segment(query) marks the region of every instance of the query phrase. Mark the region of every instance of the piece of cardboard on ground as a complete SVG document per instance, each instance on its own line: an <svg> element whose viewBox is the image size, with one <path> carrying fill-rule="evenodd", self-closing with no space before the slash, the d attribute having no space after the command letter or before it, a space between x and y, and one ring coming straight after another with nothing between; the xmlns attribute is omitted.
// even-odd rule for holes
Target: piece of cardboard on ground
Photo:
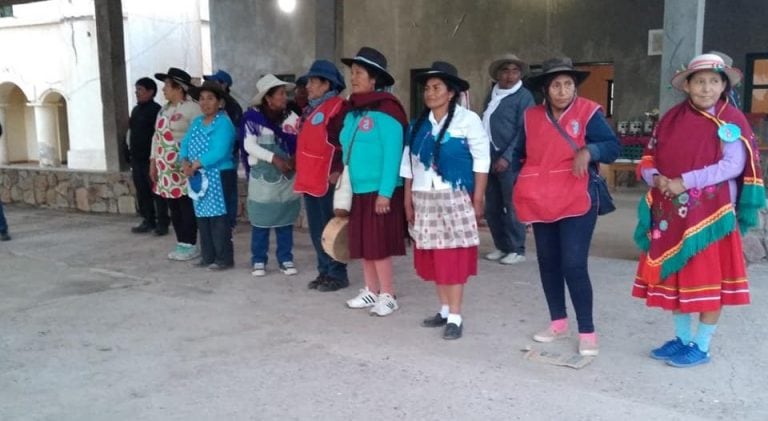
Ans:
<svg viewBox="0 0 768 421"><path fill-rule="evenodd" d="M527 360L554 365L559 366L563 366L578 369L584 368L594 360L594 357L587 357L576 354L565 353L546 351L534 349L528 347L522 351L525 351L524 358Z"/></svg>

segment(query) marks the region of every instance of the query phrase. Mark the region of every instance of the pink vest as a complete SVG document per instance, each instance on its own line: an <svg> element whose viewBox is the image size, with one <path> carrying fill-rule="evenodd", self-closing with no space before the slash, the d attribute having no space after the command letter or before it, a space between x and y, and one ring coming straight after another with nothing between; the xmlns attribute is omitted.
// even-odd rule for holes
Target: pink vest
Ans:
<svg viewBox="0 0 768 421"><path fill-rule="evenodd" d="M329 142L327 128L330 121L341 109L344 101L339 97L334 97L325 101L308 115L303 123L297 138L296 167L296 174L294 188L295 193L306 193L316 197L322 197L327 193L329 186L329 175L336 146Z"/></svg>
<svg viewBox="0 0 768 421"><path fill-rule="evenodd" d="M590 209L591 201L588 190L589 174L577 178L572 172L575 152L572 146L560 133L548 116L544 104L528 109L525 113L524 120L526 139L526 157L513 192L513 201L518 219L523 223L552 222L565 218L583 215ZM586 125L600 106L592 101L577 97L560 117L558 123L568 133L579 148L586 146Z"/></svg>

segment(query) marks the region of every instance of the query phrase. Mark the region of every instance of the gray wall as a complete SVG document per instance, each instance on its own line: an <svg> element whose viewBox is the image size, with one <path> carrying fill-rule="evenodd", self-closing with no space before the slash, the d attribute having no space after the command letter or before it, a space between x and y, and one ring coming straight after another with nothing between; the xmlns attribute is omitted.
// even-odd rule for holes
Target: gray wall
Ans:
<svg viewBox="0 0 768 421"><path fill-rule="evenodd" d="M662 28L664 0L439 0L316 0L299 0L296 12L289 16L277 10L276 0L245 1L235 0L210 0L214 67L230 70L235 80L234 90L239 99L246 101L255 93L255 81L265 72L302 74L318 55L332 59L341 66L338 58L353 55L363 44L378 48L388 57L391 71L398 82L394 90L408 109L410 102L410 69L428 67L433 60L442 59L454 63L473 86L472 107L478 112L490 82L486 68L495 56L512 51L535 65L552 56L567 55L577 62L613 62L615 67L615 120L641 117L643 112L658 107L661 56L647 56L648 30ZM710 0L706 2L704 50L719 49L734 57L737 66L743 68L745 53L768 51L768 31L763 30L768 4L767 0ZM332 25L331 16L336 17L336 24Z"/></svg>
<svg viewBox="0 0 768 421"><path fill-rule="evenodd" d="M703 51L716 50L721 51L734 58L734 66L740 69L746 73L746 53L763 53L768 52L768 30L766 30L766 24L768 17L768 0L708 0L706 4ZM743 84L739 89L743 95Z"/></svg>
<svg viewBox="0 0 768 421"><path fill-rule="evenodd" d="M397 82L396 93L408 106L410 69L429 66L433 60L440 59L452 62L472 85L472 105L478 111L490 82L486 69L494 56L507 52L513 52L534 64L553 56L568 55L576 62L611 62L615 64L616 118L635 117L657 106L660 56L647 56L647 30L661 28L663 17L663 0L636 1L594 0L573 1L569 0L483 0L475 1L453 0L434 1L426 0L392 0L388 1L348 1L344 3L344 26L343 49L345 55L353 54L362 44L379 48L388 58Z"/></svg>
<svg viewBox="0 0 768 421"><path fill-rule="evenodd" d="M316 22L315 1L298 0L299 5L293 13L289 15L278 10L277 1L269 0L249 1L237 0L210 0L210 19L213 61L214 70L220 68L227 70L232 75L234 82L232 89L236 98L245 106L256 93L255 83L263 74L270 73L282 74L293 73L299 75L306 71L315 58Z"/></svg>

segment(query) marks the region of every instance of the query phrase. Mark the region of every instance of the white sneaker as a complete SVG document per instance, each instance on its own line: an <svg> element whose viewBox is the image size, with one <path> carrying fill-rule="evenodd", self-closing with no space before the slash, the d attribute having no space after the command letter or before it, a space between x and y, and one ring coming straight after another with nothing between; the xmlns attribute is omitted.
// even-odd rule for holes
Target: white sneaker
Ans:
<svg viewBox="0 0 768 421"><path fill-rule="evenodd" d="M259 277L265 276L266 274L266 268L265 263L258 263L258 262L253 264L253 271L251 272L252 276Z"/></svg>
<svg viewBox="0 0 768 421"><path fill-rule="evenodd" d="M370 310L370 315L386 316L392 313L399 308L396 299L391 295L387 293L379 294L375 304Z"/></svg>
<svg viewBox="0 0 768 421"><path fill-rule="evenodd" d="M527 258L523 255L520 255L516 253L510 253L499 260L500 263L506 265L512 265L524 262Z"/></svg>
<svg viewBox="0 0 768 421"><path fill-rule="evenodd" d="M346 301L346 305L350 308L355 309L359 309L363 308L372 307L376 304L377 300L377 296L373 293L366 287L366 288L359 290L359 294L355 297L351 299Z"/></svg>
<svg viewBox="0 0 768 421"><path fill-rule="evenodd" d="M495 250L485 255L485 259L491 261L497 261L504 257L507 254L499 250Z"/></svg>
<svg viewBox="0 0 768 421"><path fill-rule="evenodd" d="M280 264L279 267L283 274L290 276L298 274L298 271L292 261L287 261Z"/></svg>
<svg viewBox="0 0 768 421"><path fill-rule="evenodd" d="M173 260L180 260L178 256L182 252L182 248L180 244L178 242L174 250L168 253L168 259Z"/></svg>

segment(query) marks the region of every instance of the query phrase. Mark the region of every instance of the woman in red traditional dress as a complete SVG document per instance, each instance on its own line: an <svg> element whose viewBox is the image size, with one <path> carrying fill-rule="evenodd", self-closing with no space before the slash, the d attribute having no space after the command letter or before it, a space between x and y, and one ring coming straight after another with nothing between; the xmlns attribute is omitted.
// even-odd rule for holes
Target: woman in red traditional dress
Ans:
<svg viewBox="0 0 768 421"><path fill-rule="evenodd" d="M759 209L765 207L765 195L755 137L744 115L728 101L728 92L742 79L741 71L727 66L719 56L705 53L694 58L685 69L672 77L672 86L687 93L688 98L668 111L660 121L638 169L638 173L651 187L639 206L635 241L642 250L632 295L646 300L647 305L673 311L676 337L650 352L650 356L675 367L690 367L710 361L709 344L724 305L749 304L749 292L740 234L757 223ZM696 334L691 329L692 312L700 314Z"/></svg>

